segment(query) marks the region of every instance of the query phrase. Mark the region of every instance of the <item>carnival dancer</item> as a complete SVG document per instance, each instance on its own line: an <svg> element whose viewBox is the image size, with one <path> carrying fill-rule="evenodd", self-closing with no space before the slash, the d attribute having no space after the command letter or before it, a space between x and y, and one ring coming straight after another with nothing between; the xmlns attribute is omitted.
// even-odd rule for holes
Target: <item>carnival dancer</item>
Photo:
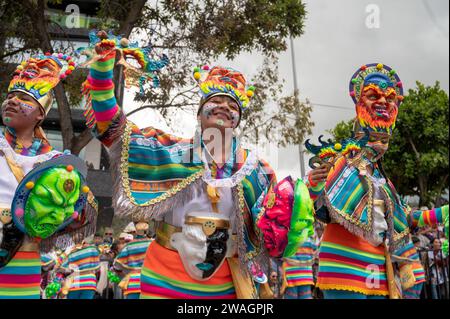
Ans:
<svg viewBox="0 0 450 319"><path fill-rule="evenodd" d="M94 44L98 56L90 66L90 72L85 88L89 91L96 123L94 131L101 142L110 148L114 186L114 202L116 214L131 215L135 218L157 220L156 238L147 251L141 274L141 298L256 298L257 294L250 272L259 273L259 265L269 265L262 243L262 235L255 223L259 210L254 208L258 198L269 189L276 179L269 166L257 157L255 153L241 147L233 132L239 125L242 114L247 109L255 88L247 85L245 78L241 73L230 68L218 67L195 68L194 77L198 82L202 96L198 113L198 129L193 139L184 139L170 135L152 127L141 129L125 118L114 97L113 69L118 49L120 60L130 52L122 45L128 42L100 32ZM165 66L165 56L161 60L148 62L153 68ZM144 71L149 68L142 64Z"/></svg>
<svg viewBox="0 0 450 319"><path fill-rule="evenodd" d="M151 244L152 240L147 237L147 232L149 228L148 222L141 221L135 224L136 236L132 242L126 244L114 261L113 266L116 272L121 273L125 275L121 282L119 283L119 287L122 288L125 299L139 299L140 295L140 282L141 270L148 246Z"/></svg>
<svg viewBox="0 0 450 319"><path fill-rule="evenodd" d="M64 285L62 289L62 293L67 296L67 299L94 299L95 293L97 290L97 277L100 267L100 253L97 247L93 245L90 238L87 238L80 244L75 245L68 254L68 256L61 266L66 272L70 274L65 280Z"/></svg>
<svg viewBox="0 0 450 319"><path fill-rule="evenodd" d="M322 145L316 146L306 143L306 147L316 155L309 164L314 168L309 175L310 194L316 203L317 212L316 216L327 223L320 249L319 260L319 270L317 286L324 292L325 299L349 299L402 298L402 290L407 290L423 279L418 272L414 272L411 266L418 261L418 255L412 243L409 228L409 220L410 209L401 200L393 185L384 173L381 160L388 148L403 95L403 85L395 71L383 64L369 64L363 66L352 76L350 84L350 94L356 105L356 117L354 137L336 144L321 141Z"/></svg>
<svg viewBox="0 0 450 319"><path fill-rule="evenodd" d="M410 229L413 230L421 227L432 226L439 224L444 224L445 234L447 238L446 240L448 243L448 225L449 205L445 205L445 206L428 210L419 210L412 212L409 216L409 221ZM419 299L425 282L426 282L425 271L420 260L410 264L411 270L414 274L415 281L411 281L404 291L403 296L404 299Z"/></svg>
<svg viewBox="0 0 450 319"><path fill-rule="evenodd" d="M87 170L84 163L74 156L61 153L52 149L41 127L43 121L52 105L53 99L52 89L73 70L74 64L69 56L61 54L49 54L33 57L19 65L8 88L7 98L2 104L2 118L6 128L4 133L0 132L0 298L40 298L39 290L41 275L41 267L40 252L47 253L54 247L57 240L64 246L70 242L70 237L76 234L87 235L93 232L97 213L92 205L85 205L88 200L95 204L85 183ZM56 197L50 196L51 192L63 192Z"/></svg>

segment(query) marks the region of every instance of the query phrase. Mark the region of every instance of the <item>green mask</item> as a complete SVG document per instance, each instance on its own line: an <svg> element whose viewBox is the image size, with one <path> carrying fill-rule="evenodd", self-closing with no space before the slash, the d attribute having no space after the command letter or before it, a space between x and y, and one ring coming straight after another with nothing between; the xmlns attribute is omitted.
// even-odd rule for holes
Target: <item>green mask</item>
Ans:
<svg viewBox="0 0 450 319"><path fill-rule="evenodd" d="M37 180L29 196L25 207L24 222L27 233L32 236L44 239L54 234L63 223L74 214L75 205L80 195L80 188L81 180L79 174L74 171L69 171L64 168L54 168L49 170Z"/></svg>

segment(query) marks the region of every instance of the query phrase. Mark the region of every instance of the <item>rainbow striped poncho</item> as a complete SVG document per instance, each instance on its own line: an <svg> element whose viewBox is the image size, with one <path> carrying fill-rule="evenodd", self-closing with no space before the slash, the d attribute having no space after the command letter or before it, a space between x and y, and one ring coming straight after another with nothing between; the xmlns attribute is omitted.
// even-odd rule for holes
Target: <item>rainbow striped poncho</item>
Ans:
<svg viewBox="0 0 450 319"><path fill-rule="evenodd" d="M203 187L204 164L201 158L203 144L197 145L193 139L184 139L167 134L160 130L153 128L140 129L126 119L118 104L114 95L113 72L116 53L112 53L90 65L90 72L84 88L88 93L95 119L87 118L88 123L94 122L93 132L103 144L110 148L114 189L113 203L117 214L149 219L160 217L178 205L182 205L194 195L195 188ZM253 209L257 200L275 182L275 174L265 161L257 160L250 172L233 189L235 207L239 228L239 254L242 264L260 255L263 249L262 236L255 224L260 208ZM237 147L234 142L233 155L225 167L222 177L228 177L240 170L247 162L250 151ZM213 164L211 170L213 177L219 178L217 167Z"/></svg>

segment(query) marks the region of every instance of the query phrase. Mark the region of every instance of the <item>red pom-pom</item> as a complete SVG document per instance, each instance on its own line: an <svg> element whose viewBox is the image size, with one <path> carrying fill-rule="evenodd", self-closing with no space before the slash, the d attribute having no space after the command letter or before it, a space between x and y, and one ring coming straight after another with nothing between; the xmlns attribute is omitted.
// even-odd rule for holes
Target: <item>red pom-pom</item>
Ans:
<svg viewBox="0 0 450 319"><path fill-rule="evenodd" d="M210 70L209 66L206 65L202 67L203 70L208 71Z"/></svg>
<svg viewBox="0 0 450 319"><path fill-rule="evenodd" d="M350 94L351 97L355 97L356 95L355 91L351 91Z"/></svg>
<svg viewBox="0 0 450 319"><path fill-rule="evenodd" d="M75 63L72 61L71 60L68 64L70 65L68 66L75 66Z"/></svg>
<svg viewBox="0 0 450 319"><path fill-rule="evenodd" d="M66 75L70 75L72 72L72 70L66 70L65 73Z"/></svg>
<svg viewBox="0 0 450 319"><path fill-rule="evenodd" d="M50 56L52 54L50 52L46 52L45 55L46 56Z"/></svg>
<svg viewBox="0 0 450 319"><path fill-rule="evenodd" d="M68 172L72 172L74 168L72 165L68 165L67 164L66 169Z"/></svg>
<svg viewBox="0 0 450 319"><path fill-rule="evenodd" d="M400 81L398 82L397 83L397 87L401 88L403 85L404 84Z"/></svg>
<svg viewBox="0 0 450 319"><path fill-rule="evenodd" d="M361 66L360 70L361 69L363 71L367 69L367 67L368 66L365 65Z"/></svg>

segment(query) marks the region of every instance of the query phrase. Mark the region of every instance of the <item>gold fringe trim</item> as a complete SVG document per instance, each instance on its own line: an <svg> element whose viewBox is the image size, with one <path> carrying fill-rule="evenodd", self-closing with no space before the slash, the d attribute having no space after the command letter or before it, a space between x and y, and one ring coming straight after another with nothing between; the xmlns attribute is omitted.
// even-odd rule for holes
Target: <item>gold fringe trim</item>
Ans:
<svg viewBox="0 0 450 319"><path fill-rule="evenodd" d="M127 122L124 132L122 149L120 169L122 181L122 185L125 193L131 203L136 206L141 207L151 206L157 204L166 200L172 197L187 187L198 179L203 175L204 169L201 169L197 172L193 174L181 181L175 186L171 188L163 194L146 202L141 204L137 203L133 197L131 192L131 188L129 182L129 175L128 173L129 169L128 165L129 155L129 145L133 123Z"/></svg>

